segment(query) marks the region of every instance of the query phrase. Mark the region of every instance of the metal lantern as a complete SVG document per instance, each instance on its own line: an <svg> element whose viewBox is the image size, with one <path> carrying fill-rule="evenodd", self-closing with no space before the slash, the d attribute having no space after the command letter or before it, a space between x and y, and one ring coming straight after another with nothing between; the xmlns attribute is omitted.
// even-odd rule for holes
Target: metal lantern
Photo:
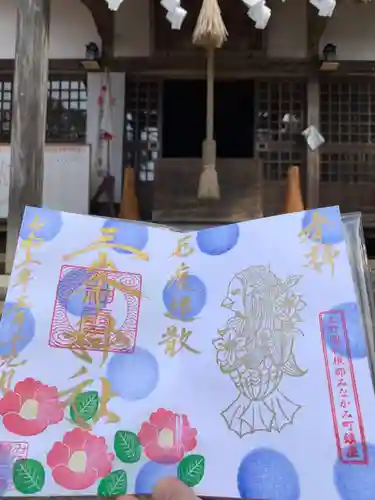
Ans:
<svg viewBox="0 0 375 500"><path fill-rule="evenodd" d="M323 57L324 61L329 62L335 62L337 58L337 49L336 45L332 44L333 43L329 43L324 47L323 52Z"/></svg>
<svg viewBox="0 0 375 500"><path fill-rule="evenodd" d="M86 45L86 60L93 61L98 61L100 57L99 49L96 43L92 42L90 42L90 43Z"/></svg>
<svg viewBox="0 0 375 500"><path fill-rule="evenodd" d="M339 67L339 63L337 60L337 54L336 45L332 44L333 43L328 43L324 48L322 53L323 57L323 59L321 62L320 70L323 71L336 71Z"/></svg>
<svg viewBox="0 0 375 500"><path fill-rule="evenodd" d="M100 52L98 47L96 43L92 42L90 42L90 43L86 45L86 53L85 58L82 62L82 65L86 68L84 69L93 71L101 69L100 68Z"/></svg>

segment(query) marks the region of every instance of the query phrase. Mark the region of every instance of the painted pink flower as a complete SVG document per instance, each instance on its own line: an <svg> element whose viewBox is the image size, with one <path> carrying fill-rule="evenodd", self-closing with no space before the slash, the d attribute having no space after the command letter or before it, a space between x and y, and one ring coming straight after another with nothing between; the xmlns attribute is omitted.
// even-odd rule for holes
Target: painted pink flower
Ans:
<svg viewBox="0 0 375 500"><path fill-rule="evenodd" d="M62 442L55 442L47 457L47 464L52 470L52 475L56 483L66 489L71 490L83 490L88 488L93 485L96 481L111 472L114 455L108 452L107 446L104 438L95 436L88 431L76 427L75 429L65 434Z"/></svg>
<svg viewBox="0 0 375 500"><path fill-rule="evenodd" d="M138 438L142 446L147 457L154 462L163 463L174 463L178 462L184 457L185 453L193 450L197 444L197 429L191 428L188 419L186 415L179 415L168 410L163 409L159 409L151 414L149 422L144 422L138 434Z"/></svg>
<svg viewBox="0 0 375 500"><path fill-rule="evenodd" d="M64 416L64 408L58 397L58 392L56 387L49 386L31 378L28 378L16 384L13 391L9 390L0 400L0 413L3 417L3 425L8 431L21 436L31 436L39 434L46 430L49 425L56 424L62 420Z"/></svg>

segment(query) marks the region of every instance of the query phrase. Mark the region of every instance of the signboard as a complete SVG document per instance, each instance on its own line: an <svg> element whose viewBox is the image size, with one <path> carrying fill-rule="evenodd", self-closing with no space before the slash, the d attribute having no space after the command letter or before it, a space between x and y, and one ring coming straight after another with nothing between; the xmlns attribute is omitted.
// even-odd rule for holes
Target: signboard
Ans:
<svg viewBox="0 0 375 500"><path fill-rule="evenodd" d="M43 186L43 206L54 210L67 211L86 215L89 211L90 193L90 145L84 145L64 144L52 145L45 145L44 179ZM8 217L10 173L10 145L0 145L0 219L4 219Z"/></svg>

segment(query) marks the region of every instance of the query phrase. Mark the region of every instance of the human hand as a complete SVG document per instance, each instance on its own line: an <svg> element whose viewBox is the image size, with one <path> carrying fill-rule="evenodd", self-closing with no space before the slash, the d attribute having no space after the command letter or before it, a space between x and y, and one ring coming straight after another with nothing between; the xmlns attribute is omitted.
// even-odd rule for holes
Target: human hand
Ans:
<svg viewBox="0 0 375 500"><path fill-rule="evenodd" d="M171 477L162 479L157 483L153 490L152 496L152 500L198 500L193 490L187 486L182 482L175 478ZM137 497L132 495L124 495L117 498L117 500L137 500Z"/></svg>

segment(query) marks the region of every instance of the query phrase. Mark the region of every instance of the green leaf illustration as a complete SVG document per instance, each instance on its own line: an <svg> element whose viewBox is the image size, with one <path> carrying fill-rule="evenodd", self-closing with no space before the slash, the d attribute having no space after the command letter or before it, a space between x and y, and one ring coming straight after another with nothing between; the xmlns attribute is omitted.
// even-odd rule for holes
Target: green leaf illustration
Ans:
<svg viewBox="0 0 375 500"><path fill-rule="evenodd" d="M89 391L78 394L74 401L70 407L70 413L71 419L75 422L79 424L79 420L86 422L93 418L98 410L99 406L99 396L98 392L94 391Z"/></svg>
<svg viewBox="0 0 375 500"><path fill-rule="evenodd" d="M187 455L178 465L178 478L188 486L191 487L196 486L202 479L204 475L205 467L205 458L201 455Z"/></svg>
<svg viewBox="0 0 375 500"><path fill-rule="evenodd" d="M122 430L116 432L114 440L114 447L115 453L118 459L125 463L134 463L140 460L141 454L141 446L137 436L133 433L129 431L120 431Z"/></svg>
<svg viewBox="0 0 375 500"><path fill-rule="evenodd" d="M15 461L13 467L13 482L16 489L20 492L26 495L32 495L41 491L45 482L45 472L41 463L32 459L22 459Z"/></svg>
<svg viewBox="0 0 375 500"><path fill-rule="evenodd" d="M115 470L103 478L100 482L98 488L98 495L107 497L111 496L115 496L119 495L126 494L127 490L127 476L125 470Z"/></svg>

